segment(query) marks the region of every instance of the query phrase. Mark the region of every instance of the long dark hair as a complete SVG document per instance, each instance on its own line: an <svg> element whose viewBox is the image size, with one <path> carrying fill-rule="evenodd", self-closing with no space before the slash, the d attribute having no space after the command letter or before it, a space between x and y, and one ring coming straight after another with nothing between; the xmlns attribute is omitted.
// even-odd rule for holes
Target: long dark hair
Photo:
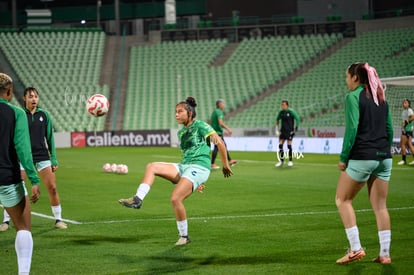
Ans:
<svg viewBox="0 0 414 275"><path fill-rule="evenodd" d="M368 71L369 69L373 69L376 75L376 71L375 68L369 66L368 63L354 63L349 66L347 70L351 77L356 76L358 81L365 86L365 90L367 98L368 97L372 97L372 92L370 84L369 74ZM377 97L379 102L381 103L385 101L385 95L381 87L382 92L377 92Z"/></svg>

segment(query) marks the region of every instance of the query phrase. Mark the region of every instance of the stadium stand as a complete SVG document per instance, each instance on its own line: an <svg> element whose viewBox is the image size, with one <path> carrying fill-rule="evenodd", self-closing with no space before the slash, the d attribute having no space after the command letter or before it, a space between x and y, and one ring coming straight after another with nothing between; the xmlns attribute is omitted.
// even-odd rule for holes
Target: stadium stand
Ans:
<svg viewBox="0 0 414 275"><path fill-rule="evenodd" d="M9 62L24 85L36 87L40 94L40 101L39 105L49 111L54 121L55 132L89 130L104 130L104 118L95 119L86 112L85 105L87 98L93 94L100 93L108 96L109 90L107 86L100 86L99 83L105 35L102 31L83 31L47 30L38 31L34 30L21 32L14 31L0 32L0 47ZM22 91L15 91L16 96L22 96Z"/></svg>
<svg viewBox="0 0 414 275"><path fill-rule="evenodd" d="M411 75L414 71L414 55L414 28L370 32L353 39L352 41L299 77L263 100L229 120L229 124L235 127L272 127L282 99L288 99L291 106L301 115L303 127L328 126L344 126L343 115L343 99L347 92L345 81L345 70L352 62L365 61L376 68L380 77Z"/></svg>
<svg viewBox="0 0 414 275"><path fill-rule="evenodd" d="M185 96L194 95L200 104L198 108L198 115L200 119L208 120L210 113L214 108L215 99L224 98L227 102L228 108L233 108L257 95L264 89L286 77L292 72L297 69L334 43L341 39L341 35L310 35L306 36L277 37L258 39L246 39L241 42L234 53L222 67L208 66L229 42L226 40L194 41L184 42L165 42L155 46L139 47L132 48L131 53L127 99L125 111L124 129L145 129L176 128L176 123L171 112L164 112L165 108L170 108ZM240 126L251 126L253 122L242 120ZM140 116L136 114L135 110L140 110Z"/></svg>

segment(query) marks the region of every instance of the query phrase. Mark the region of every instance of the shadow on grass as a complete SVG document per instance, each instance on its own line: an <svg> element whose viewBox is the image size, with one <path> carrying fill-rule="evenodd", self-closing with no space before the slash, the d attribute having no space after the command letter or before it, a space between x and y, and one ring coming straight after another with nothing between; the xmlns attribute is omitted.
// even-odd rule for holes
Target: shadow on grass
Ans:
<svg viewBox="0 0 414 275"><path fill-rule="evenodd" d="M380 264L369 262L371 263L364 263L356 262L358 263L353 263L346 265L342 266L349 269L347 273L350 275L354 275L367 274L368 270L370 270L366 267L369 265L378 265ZM381 268L382 268L381 272L376 274L387 275L393 275L398 274L398 273L392 265L382 265Z"/></svg>
<svg viewBox="0 0 414 275"><path fill-rule="evenodd" d="M146 235L140 236L140 238L131 239L131 238L127 236L125 237L113 237L101 235L99 236L77 236L71 235L67 241L66 239L66 242L77 245L95 245L99 243L126 243L130 244L135 242L137 243L148 238L150 237Z"/></svg>
<svg viewBox="0 0 414 275"><path fill-rule="evenodd" d="M277 262L284 262L288 260L283 258L283 254L278 255L256 256L249 256L237 257L218 255L212 255L204 257L188 256L184 255L190 248L182 247L174 247L158 255L151 256L147 257L148 261L151 263L147 270L147 274L153 274L174 273L182 271L188 271L194 269L198 269L203 266L220 266L243 265L260 265L271 264Z"/></svg>

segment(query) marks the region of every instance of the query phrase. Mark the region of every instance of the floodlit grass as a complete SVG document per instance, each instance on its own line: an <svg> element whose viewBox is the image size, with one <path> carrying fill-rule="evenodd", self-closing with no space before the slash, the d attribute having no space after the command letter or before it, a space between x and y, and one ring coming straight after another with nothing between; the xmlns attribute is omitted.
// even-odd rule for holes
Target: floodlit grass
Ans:
<svg viewBox="0 0 414 275"><path fill-rule="evenodd" d="M307 155L296 161L294 167L274 168L275 153L232 152L232 157L241 161L233 168L234 176L228 179L224 178L220 171L213 171L204 193L195 193L185 202L189 219L189 232L192 242L184 247L175 247L178 236L174 216L169 200L173 185L158 177L140 210L123 208L116 200L134 195L147 162L154 161L178 162L180 153L178 149L166 148L86 148L82 149L58 149L60 167L57 173L58 187L63 207L63 217L68 220L68 230L54 230L47 193L42 184L42 200L33 206L32 226L34 249L31 274L258 274L414 274L414 190L413 185L414 167L395 165L390 186L388 205L392 221L392 266L383 266L369 262L378 255L379 247L375 219L370 207L365 188L354 201L362 243L367 252L367 257L358 262L343 266L337 266L334 262L346 252L347 241L334 201L335 191L339 173L336 167L338 155ZM0 233L0 274L17 274L17 266L14 248L14 229ZM106 162L128 164L129 175L104 174L101 167Z"/></svg>

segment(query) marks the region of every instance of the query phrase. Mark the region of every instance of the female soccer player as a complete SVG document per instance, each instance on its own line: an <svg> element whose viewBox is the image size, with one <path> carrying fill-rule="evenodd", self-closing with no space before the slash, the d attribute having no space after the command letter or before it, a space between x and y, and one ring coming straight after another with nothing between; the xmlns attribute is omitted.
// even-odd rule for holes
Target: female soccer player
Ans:
<svg viewBox="0 0 414 275"><path fill-rule="evenodd" d="M349 66L346 72L346 83L350 91L345 100L345 120L346 124L343 144L338 167L341 172L338 182L336 194L336 204L345 229L346 235L350 244L350 248L346 255L335 262L339 264L344 264L361 259L366 255L364 250L361 246L355 213L352 204L353 199L367 182L369 198L376 217L380 247L379 256L372 261L383 264L391 264L390 251L391 234L390 219L386 204L388 192L388 185L392 168L391 149L393 138L393 130L391 116L382 85L374 68L365 63L356 63Z"/></svg>
<svg viewBox="0 0 414 275"><path fill-rule="evenodd" d="M173 208L180 237L175 245L184 245L190 242L188 235L188 230L186 210L182 202L196 190L202 190L210 174L211 165L209 140L218 147L223 166L222 171L225 177L231 176L232 172L226 154L226 148L222 140L208 123L195 119L196 113L195 107L197 106L195 99L189 96L185 101L180 102L176 105L175 116L178 123L183 125L184 127L178 131L178 136L182 153L182 159L180 163L153 162L148 164L146 168L145 173L134 197L127 199L120 199L119 203L127 207L138 209L142 206L142 202L152 186L156 175L172 182L175 186L170 199Z"/></svg>
<svg viewBox="0 0 414 275"><path fill-rule="evenodd" d="M398 165L402 165L406 164L406 160L407 148L405 147L408 147L410 151L412 156L414 156L414 147L412 143L413 131L414 112L411 108L409 99L404 99L402 105L403 105L402 118L402 131L400 141L402 160L398 162ZM413 165L414 165L414 160L408 164Z"/></svg>
<svg viewBox="0 0 414 275"><path fill-rule="evenodd" d="M38 91L32 87L25 88L24 95L25 109L28 121L33 159L36 168L39 173L41 179L44 183L48 191L52 212L55 218L55 228L60 229L67 229L67 224L62 221L61 212L62 212L60 200L56 185L56 179L55 172L58 168L58 163L56 157L56 153L54 141L52 121L48 112L38 107L39 97ZM3 226L8 225L6 210L4 211L5 219L2 224ZM23 179L27 178L24 170L21 171Z"/></svg>
<svg viewBox="0 0 414 275"><path fill-rule="evenodd" d="M33 249L33 241L31 231L31 216L30 201L34 203L40 198L39 183L39 179L35 171L32 158L31 149L26 117L23 110L8 103L13 95L13 86L12 79L4 73L0 73L0 112L1 116L0 131L0 201L12 218L16 230L15 247L17 258L19 274L29 274L31 265ZM19 162L26 170L32 185L32 195L29 201L29 199L25 185L21 178ZM3 263L2 265L2 271L6 273L11 273L6 271Z"/></svg>

